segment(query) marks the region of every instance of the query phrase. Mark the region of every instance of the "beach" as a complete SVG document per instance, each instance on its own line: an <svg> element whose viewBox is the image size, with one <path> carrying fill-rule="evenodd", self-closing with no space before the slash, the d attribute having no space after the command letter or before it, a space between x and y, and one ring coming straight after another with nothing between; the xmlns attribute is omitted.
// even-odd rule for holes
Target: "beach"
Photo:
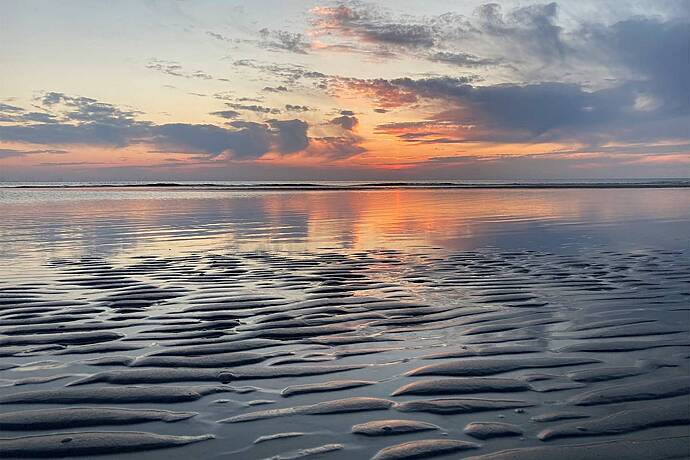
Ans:
<svg viewBox="0 0 690 460"><path fill-rule="evenodd" d="M688 223L690 219L688 188L672 183L569 184L476 184L462 187L443 184L310 186L174 184L147 185L3 187L0 196L0 457L213 458L260 459L265 458L390 459L426 457L500 459L569 458L686 458L690 456L690 332Z"/></svg>

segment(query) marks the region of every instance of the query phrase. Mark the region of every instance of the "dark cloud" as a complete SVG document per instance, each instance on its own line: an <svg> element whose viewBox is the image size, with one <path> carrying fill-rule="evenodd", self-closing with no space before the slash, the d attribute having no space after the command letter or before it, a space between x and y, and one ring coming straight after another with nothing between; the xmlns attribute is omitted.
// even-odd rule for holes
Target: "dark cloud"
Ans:
<svg viewBox="0 0 690 460"><path fill-rule="evenodd" d="M50 113L40 113L32 112L25 115L26 121L39 121L43 122L54 121L58 119L64 121L88 121L96 123L105 123L113 125L130 123L139 112L131 110L124 110L111 104L105 103L99 101L88 97L72 96L57 92L48 92L38 99L45 110L50 111L60 109L60 116L58 117Z"/></svg>
<svg viewBox="0 0 690 460"><path fill-rule="evenodd" d="M212 112L209 114L218 116L222 118L229 119L233 119L237 118L241 115L240 112L233 110L221 110L223 111L218 111Z"/></svg>
<svg viewBox="0 0 690 460"><path fill-rule="evenodd" d="M384 79L371 79L367 80L354 78L340 77L330 79L329 86L337 91L340 88L355 92L371 100L380 106L388 108L397 107L414 103L418 101L417 95L412 91L400 87L388 80Z"/></svg>
<svg viewBox="0 0 690 460"><path fill-rule="evenodd" d="M522 50L523 53L547 62L563 58L569 49L562 36L562 28L557 25L558 13L558 5L553 2L546 4L538 4L519 7L504 14L500 5L496 3L485 4L477 8L475 15L478 20L473 24L477 29L479 33L501 41L504 46Z"/></svg>
<svg viewBox="0 0 690 460"><path fill-rule="evenodd" d="M38 100L50 114L38 116L31 112L15 120L15 124L0 126L0 139L7 141L25 142L50 145L88 144L105 146L122 147L131 143L132 139L145 136L151 124L147 122L137 121L135 118L138 112L124 109L86 97L75 97L56 92L48 92Z"/></svg>
<svg viewBox="0 0 690 460"><path fill-rule="evenodd" d="M428 24L421 22L417 22L397 20L385 11L368 4L350 2L334 7L317 7L312 10L313 16L312 24L320 35L331 34L338 34L377 44L419 48L417 47L427 48L433 46L435 42L435 34L433 28Z"/></svg>
<svg viewBox="0 0 690 460"><path fill-rule="evenodd" d="M226 103L227 106L233 109L253 112L267 114L277 114L281 113L280 109L267 107L258 105L251 105L235 103Z"/></svg>
<svg viewBox="0 0 690 460"><path fill-rule="evenodd" d="M275 87L264 87L262 91L267 92L278 93L283 92L287 92L288 90L288 88L284 86L279 86Z"/></svg>
<svg viewBox="0 0 690 460"><path fill-rule="evenodd" d="M425 142L427 137L434 136L438 139L443 139L445 138L437 138L444 133L437 131L412 131L410 132L405 132L397 136L406 142ZM385 125L380 125L378 129L385 131L386 127ZM396 128L394 124L388 126L388 129Z"/></svg>
<svg viewBox="0 0 690 460"><path fill-rule="evenodd" d="M481 58L472 54L460 52L438 51L428 55L428 60L464 67L482 67L494 65L499 65L502 61L498 59Z"/></svg>
<svg viewBox="0 0 690 460"><path fill-rule="evenodd" d="M308 124L301 120L294 119L290 120L269 120L268 123L271 129L270 133L275 134L274 141L278 151L282 153L291 153L306 149L309 144L309 139L307 135Z"/></svg>
<svg viewBox="0 0 690 460"><path fill-rule="evenodd" d="M308 106L298 105L287 104L284 106L286 111L295 112L304 112L309 111L312 109Z"/></svg>
<svg viewBox="0 0 690 460"><path fill-rule="evenodd" d="M307 136L308 124L300 120L271 120L266 123L261 123L242 121L234 121L229 123L231 128L223 128L213 125L196 125L179 123L156 126L151 129L152 137L151 142L161 148L168 147L177 151L185 151L191 153L204 153L214 157L227 152L233 159L255 159L271 151L283 154L293 153L307 148L310 140Z"/></svg>
<svg viewBox="0 0 690 460"><path fill-rule="evenodd" d="M124 110L115 106L85 97L74 97L58 93L50 93L43 98L45 107L54 110L59 121L44 123L23 122L10 125L0 125L0 139L7 141L45 145L87 145L117 147L124 147L135 144L149 144L163 152L179 152L197 155L202 154L212 158L223 155L236 160L253 160L269 152L285 155L303 151L311 155L322 154L324 158L340 158L365 151L357 145L360 139L354 136L344 136L340 138L320 138L313 140L308 134L309 126L307 122L297 119L282 120L272 119L262 122L235 120L229 121L225 127L208 124L171 123L161 124L138 120L136 116L138 112ZM38 153L65 153L61 149L24 150L2 149L0 157L23 156ZM231 120L239 116L238 112L227 110L211 113ZM22 109L12 111L21 115Z"/></svg>
<svg viewBox="0 0 690 460"><path fill-rule="evenodd" d="M358 119L354 116L342 115L331 120L330 123L339 126L344 129L349 131L353 130L358 123Z"/></svg>
<svg viewBox="0 0 690 460"><path fill-rule="evenodd" d="M3 103L0 103L0 113L19 113L25 111L22 108Z"/></svg>
<svg viewBox="0 0 690 460"><path fill-rule="evenodd" d="M417 91L413 88L409 88L404 85L399 84L406 79L397 79L389 80L380 78L374 79L362 79L347 77L331 77L328 82L331 89L336 91L341 90L351 91L359 94L371 100L384 109L393 108L416 103L418 99ZM453 79L453 81L467 83L472 80L468 77Z"/></svg>
<svg viewBox="0 0 690 460"><path fill-rule="evenodd" d="M25 121L47 123L51 123L57 121L55 116L51 114L47 113L39 112L29 112L22 115L21 119Z"/></svg>
<svg viewBox="0 0 690 460"><path fill-rule="evenodd" d="M41 101L43 105L47 106L51 106L62 102L67 97L63 93L53 92L47 92L41 97Z"/></svg>
<svg viewBox="0 0 690 460"><path fill-rule="evenodd" d="M471 69L498 65L504 75L510 75L517 81L535 82L539 81L586 82L601 86L607 77L629 80L635 78L635 72L654 70L660 76L678 76L673 83L687 82L686 72L668 72L662 61L670 63L688 55L682 45L688 43L688 8L686 2L665 2L654 6L660 14L649 7L649 17L636 16L638 10L623 3L607 6L604 10L616 10L617 18L629 14L631 19L614 23L605 22L604 15L579 18L572 15L561 19L558 3L534 4L505 9L499 3L489 3L479 6L469 17L452 12L432 16L404 16L374 5L358 1L343 1L332 7L317 7L312 10L312 34L324 40L323 48L337 51L374 52L382 58L406 56Z"/></svg>
<svg viewBox="0 0 690 460"><path fill-rule="evenodd" d="M160 125L152 129L152 143L163 149L167 147L177 151L181 150L191 153L205 153L211 156L217 156L225 152L231 152L233 156L240 159L249 158L256 158L268 152L271 147L269 138L264 125L258 124L247 125L234 130L218 127L214 125L198 125L178 123Z"/></svg>
<svg viewBox="0 0 690 460"><path fill-rule="evenodd" d="M379 27L367 31L367 38L379 42L397 45L403 44L404 45L418 47L430 47L434 45L434 38L428 26L416 24L384 24Z"/></svg>
<svg viewBox="0 0 690 460"><path fill-rule="evenodd" d="M646 95L657 100L650 100L648 104L660 103L664 105L666 110L674 110L680 113L687 113L690 109L690 22L687 17L683 20L677 19L664 22L653 18L637 18L618 22L609 27L595 26L590 25L583 32L589 39L590 46L606 50L605 54L609 60L608 65L617 64L630 71L628 79L637 82L635 86L642 96Z"/></svg>
<svg viewBox="0 0 690 460"><path fill-rule="evenodd" d="M230 42L233 40L229 38L219 33L218 33L211 31L206 31L206 34L213 38L214 38L221 41Z"/></svg>
<svg viewBox="0 0 690 460"><path fill-rule="evenodd" d="M436 115L434 120L450 122L457 126L468 138L477 140L512 141L533 141L540 137L558 137L558 133L563 134L563 130L569 128L577 129L589 125L601 123L612 116L609 112L614 109L609 105L615 95L588 93L578 86L559 83L544 83L529 85L502 85L477 87L449 78L435 78L422 80L400 79L395 83L413 92L419 96L435 99L444 99L456 106Z"/></svg>
<svg viewBox="0 0 690 460"><path fill-rule="evenodd" d="M150 125L146 123L117 123L113 124L100 122L86 122L77 124L59 123L0 126L0 138L4 141L11 141L47 145L88 145L118 147L124 147L131 144L133 140L147 135Z"/></svg>
<svg viewBox="0 0 690 460"><path fill-rule="evenodd" d="M299 54L307 54L310 45L303 34L279 30L272 30L264 28L259 31L261 38L259 45L263 48L273 51L286 51Z"/></svg>
<svg viewBox="0 0 690 460"><path fill-rule="evenodd" d="M446 134L438 139L423 139L424 143L455 143L467 141L512 142L542 142L574 140L599 145L614 141L643 142L667 139L687 139L690 111L688 107L687 86L678 84L674 95L668 94L670 84L658 88L658 82L642 81L626 82L614 87L593 91L576 84L559 83L511 84L476 86L470 84L464 79L439 77L417 80L406 78L390 80L341 80L336 83L349 85L350 89L371 97L376 104L391 107L410 105L422 99L437 100L443 109L428 120L420 122L423 127L435 130L440 126ZM379 131L402 133L403 126L379 125ZM655 105L640 105L641 94L655 101ZM687 64L676 61L677 68ZM687 72L678 68L677 72Z"/></svg>
<svg viewBox="0 0 690 460"><path fill-rule="evenodd" d="M496 65L503 63L498 59L478 56L457 47L477 48L466 40L471 37L484 36L489 32L480 30L469 18L453 12L435 16L401 16L374 5L357 1L344 1L334 7L317 7L312 10L312 34L329 40L328 45L321 45L326 49L346 52L371 53L383 58L394 58L403 55L410 55L423 59L466 67L474 67ZM344 42L331 43L335 39L344 39Z"/></svg>
<svg viewBox="0 0 690 460"><path fill-rule="evenodd" d="M42 112L27 112L22 108L2 103L0 103L0 122L4 122L8 123L13 122L37 122L48 123L56 121L56 117L50 113Z"/></svg>
<svg viewBox="0 0 690 460"><path fill-rule="evenodd" d="M638 17L610 24L593 22L574 24L568 33L559 23L559 9L556 3L530 5L504 10L497 4L482 5L470 18L451 13L432 17L397 17L379 8L360 2L344 2L335 7L315 8L313 25L317 31L375 45L392 46L425 59L466 67L497 65L515 69L513 64L539 70L551 65L554 70L543 75L556 75L560 80L522 84L478 85L474 77L411 79L362 79L333 76L321 76L335 94L344 89L370 99L380 114L391 108L413 106L423 99L442 102L445 108L429 118L420 132L436 132L436 136L415 137L399 131L407 142L434 143L460 143L468 141L519 142L577 141L600 146L610 142L652 142L658 140L687 138L690 109L690 37L687 17L664 20L660 18ZM576 71L584 75L588 65L618 74L620 78L596 85L568 81L571 69L578 63L583 65ZM462 45L479 44L479 49L493 52L493 57L482 57L462 49ZM274 71L301 79L303 69L277 67Z"/></svg>

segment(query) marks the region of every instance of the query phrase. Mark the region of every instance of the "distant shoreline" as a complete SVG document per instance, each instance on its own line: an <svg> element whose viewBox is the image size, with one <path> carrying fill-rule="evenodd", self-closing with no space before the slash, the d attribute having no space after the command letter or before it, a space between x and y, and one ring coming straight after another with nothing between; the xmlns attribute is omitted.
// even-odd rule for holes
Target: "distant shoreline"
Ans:
<svg viewBox="0 0 690 460"><path fill-rule="evenodd" d="M169 188L227 191L333 191L360 190L421 189L596 189L664 188L690 188L690 180L661 180L646 182L574 182L552 183L536 182L514 183L466 183L444 182L429 183L421 182L367 182L352 184L277 183L237 184L165 182L109 184L89 184L83 183L71 184L67 183L57 184L28 184L6 185L0 184L0 189L118 189Z"/></svg>

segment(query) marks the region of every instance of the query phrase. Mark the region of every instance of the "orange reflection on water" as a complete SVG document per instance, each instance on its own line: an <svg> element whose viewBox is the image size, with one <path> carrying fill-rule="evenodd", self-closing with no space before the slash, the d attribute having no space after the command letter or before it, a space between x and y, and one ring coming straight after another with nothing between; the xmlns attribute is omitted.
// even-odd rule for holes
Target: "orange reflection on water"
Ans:
<svg viewBox="0 0 690 460"><path fill-rule="evenodd" d="M380 248L405 250L433 246L455 249L470 249L489 246L552 247L567 244L613 244L639 237L639 243L654 247L662 238L682 241L686 236L683 230L690 214L690 202L685 189L569 189L509 190L407 189L336 191L284 191L276 192L175 189L73 189L56 191L24 192L20 200L5 191L0 197L0 210L6 218L0 226L1 257L19 258L30 252L47 258L98 255L174 255L208 250L235 251L275 250L318 251L324 248L340 248L353 251Z"/></svg>

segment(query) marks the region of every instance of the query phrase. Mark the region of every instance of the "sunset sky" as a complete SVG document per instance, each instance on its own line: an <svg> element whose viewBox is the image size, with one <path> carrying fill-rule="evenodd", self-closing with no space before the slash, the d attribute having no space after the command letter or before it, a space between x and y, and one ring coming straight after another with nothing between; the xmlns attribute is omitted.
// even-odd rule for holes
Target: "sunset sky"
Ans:
<svg viewBox="0 0 690 460"><path fill-rule="evenodd" d="M0 181L124 180L368 180L686 177L690 171L690 18L687 1L562 1L557 3L406 0L373 2L285 1L59 1L9 0L2 2L0 18Z"/></svg>

